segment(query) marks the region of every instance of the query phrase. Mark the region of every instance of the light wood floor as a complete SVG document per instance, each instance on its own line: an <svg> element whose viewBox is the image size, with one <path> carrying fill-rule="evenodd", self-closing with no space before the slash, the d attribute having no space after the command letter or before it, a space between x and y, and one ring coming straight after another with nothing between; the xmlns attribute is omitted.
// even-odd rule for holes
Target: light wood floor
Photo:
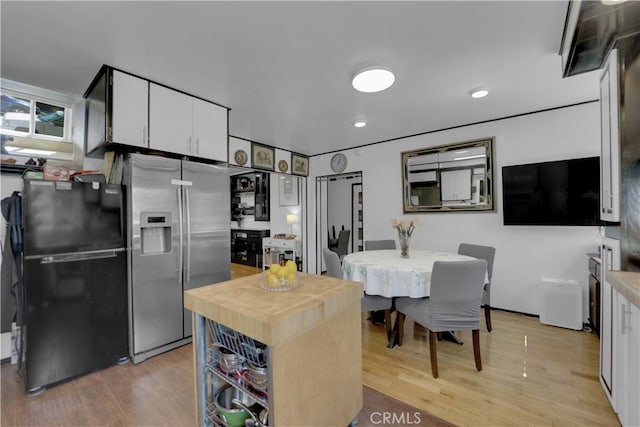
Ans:
<svg viewBox="0 0 640 427"><path fill-rule="evenodd" d="M598 340L597 335L543 325L536 318L493 310L493 332L480 331L483 371L475 371L470 333L460 334L465 343L461 346L447 342L438 342L439 379L432 379L424 329L406 321L405 341L402 347L387 349L384 327L370 324L363 313L363 383L373 388L460 426L614 426L619 425L598 381ZM136 364L115 366L50 388L38 396L25 397L23 384L16 379L14 366L3 364L1 370L1 426L59 425L92 426L154 425L185 426L195 424L194 411L191 344ZM255 269L237 265L232 265L232 278L255 273Z"/></svg>

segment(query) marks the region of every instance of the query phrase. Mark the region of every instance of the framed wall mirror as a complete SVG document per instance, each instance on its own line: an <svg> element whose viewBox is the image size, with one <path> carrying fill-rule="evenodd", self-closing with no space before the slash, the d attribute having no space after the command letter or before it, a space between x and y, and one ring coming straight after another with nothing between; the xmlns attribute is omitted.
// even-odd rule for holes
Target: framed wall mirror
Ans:
<svg viewBox="0 0 640 427"><path fill-rule="evenodd" d="M494 137L402 152L403 194L403 213L457 211L495 211L493 181Z"/></svg>

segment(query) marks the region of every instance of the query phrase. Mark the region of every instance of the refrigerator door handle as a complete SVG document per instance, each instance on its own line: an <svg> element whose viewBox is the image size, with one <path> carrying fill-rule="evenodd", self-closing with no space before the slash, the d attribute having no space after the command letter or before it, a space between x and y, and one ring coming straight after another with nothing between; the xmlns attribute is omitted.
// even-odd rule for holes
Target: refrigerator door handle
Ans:
<svg viewBox="0 0 640 427"><path fill-rule="evenodd" d="M45 256L39 257L41 264L47 264L71 262L109 258L113 258L117 256L119 251L120 252L124 251L124 248L119 248L117 249L100 251L90 252L82 252ZM28 259L32 257L27 257Z"/></svg>
<svg viewBox="0 0 640 427"><path fill-rule="evenodd" d="M178 222L179 226L179 242L178 246L179 248L178 267L179 275L178 273L179 282L182 287L183 282L182 278L183 262L183 206L181 194L182 192L182 187L178 186L176 189L178 205L178 210L179 218Z"/></svg>
<svg viewBox="0 0 640 427"><path fill-rule="evenodd" d="M191 259L191 217L190 212L189 191L186 187L184 190L185 197L184 204L185 202L186 212L187 241L186 256L186 281L190 283Z"/></svg>

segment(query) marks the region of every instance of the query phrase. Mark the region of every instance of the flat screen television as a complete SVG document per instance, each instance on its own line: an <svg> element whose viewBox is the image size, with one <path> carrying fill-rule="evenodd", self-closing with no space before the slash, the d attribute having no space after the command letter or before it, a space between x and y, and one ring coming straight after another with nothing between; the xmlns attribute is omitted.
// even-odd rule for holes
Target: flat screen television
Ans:
<svg viewBox="0 0 640 427"><path fill-rule="evenodd" d="M503 217L504 225L539 225L562 226L594 226L603 224L599 217L600 201L600 166L599 157L583 158L508 166L502 167L502 181Z"/></svg>

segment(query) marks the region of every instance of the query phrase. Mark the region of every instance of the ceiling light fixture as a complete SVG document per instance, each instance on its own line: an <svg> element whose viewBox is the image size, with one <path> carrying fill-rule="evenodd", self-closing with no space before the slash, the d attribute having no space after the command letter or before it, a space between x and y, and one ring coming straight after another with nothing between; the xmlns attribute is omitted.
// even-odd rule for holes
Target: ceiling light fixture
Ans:
<svg viewBox="0 0 640 427"><path fill-rule="evenodd" d="M476 155L472 155L460 157L456 157L453 159L454 161L463 160L474 159L479 158L483 158L486 156L483 154L480 154Z"/></svg>
<svg viewBox="0 0 640 427"><path fill-rule="evenodd" d="M470 92L471 97L476 99L484 97L489 93L487 89L482 87L474 89Z"/></svg>
<svg viewBox="0 0 640 427"><path fill-rule="evenodd" d="M361 128L366 126L367 123L366 120L362 119L361 119L354 121L354 126L357 128Z"/></svg>
<svg viewBox="0 0 640 427"><path fill-rule="evenodd" d="M14 152L21 154L37 155L48 156L52 155L56 153L56 151L45 150L35 149L23 148Z"/></svg>
<svg viewBox="0 0 640 427"><path fill-rule="evenodd" d="M380 67L370 67L359 71L352 79L352 84L355 89L361 92L370 93L378 92L389 88L395 81L395 75L390 71Z"/></svg>

